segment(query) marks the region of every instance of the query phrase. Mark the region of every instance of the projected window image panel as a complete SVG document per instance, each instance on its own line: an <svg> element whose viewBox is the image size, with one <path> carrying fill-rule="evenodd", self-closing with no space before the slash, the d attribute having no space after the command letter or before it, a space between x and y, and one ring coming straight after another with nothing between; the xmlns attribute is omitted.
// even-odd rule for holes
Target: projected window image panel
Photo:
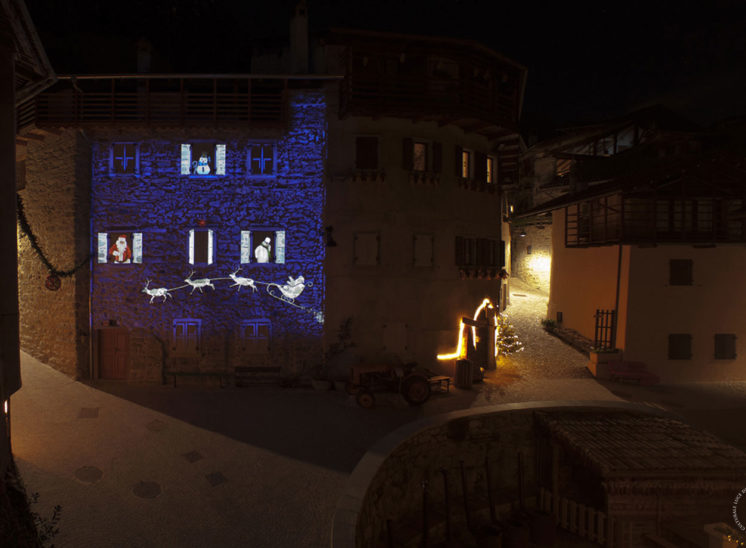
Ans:
<svg viewBox="0 0 746 548"><path fill-rule="evenodd" d="M181 144L181 152L180 171L182 175L199 176L205 176L224 175L226 168L226 144L216 144L212 142L194 142Z"/></svg>
<svg viewBox="0 0 746 548"><path fill-rule="evenodd" d="M275 172L275 149L273 144L250 144L248 162L249 174L253 176L272 176Z"/></svg>
<svg viewBox="0 0 746 548"><path fill-rule="evenodd" d="M285 230L279 230L255 229L257 230L245 230L241 231L241 248L240 255L242 264L252 263L265 264L275 263L280 264L285 263Z"/></svg>
<svg viewBox="0 0 746 548"><path fill-rule="evenodd" d="M110 170L110 174L115 175L126 175L138 173L139 153L138 146L134 143L113 143L110 149L110 160L109 164Z"/></svg>
<svg viewBox="0 0 746 548"><path fill-rule="evenodd" d="M211 229L191 229L189 232L188 242L189 264L212 264L214 261L214 231Z"/></svg>
<svg viewBox="0 0 746 548"><path fill-rule="evenodd" d="M132 232L115 232L111 233L98 233L98 242L97 249L98 263L129 264L137 264L142 263L142 233Z"/></svg>

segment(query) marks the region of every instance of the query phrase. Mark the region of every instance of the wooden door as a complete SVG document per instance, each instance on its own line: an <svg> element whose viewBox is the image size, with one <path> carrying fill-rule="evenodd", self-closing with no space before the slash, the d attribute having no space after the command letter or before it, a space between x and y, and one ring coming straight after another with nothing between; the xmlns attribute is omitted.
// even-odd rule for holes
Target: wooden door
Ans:
<svg viewBox="0 0 746 548"><path fill-rule="evenodd" d="M99 329L99 378L103 379L122 380L127 380L127 369L129 338L129 331L125 328L112 327L108 328Z"/></svg>

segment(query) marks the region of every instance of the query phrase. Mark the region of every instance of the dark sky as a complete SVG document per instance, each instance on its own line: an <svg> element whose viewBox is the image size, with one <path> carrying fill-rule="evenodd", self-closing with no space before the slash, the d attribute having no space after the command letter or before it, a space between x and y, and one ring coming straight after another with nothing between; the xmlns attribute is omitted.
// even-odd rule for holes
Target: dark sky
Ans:
<svg viewBox="0 0 746 548"><path fill-rule="evenodd" d="M703 124L746 113L746 5L743 0L708 0L704 2L657 1L606 2L601 0L568 2L477 0L382 0L368 1L308 0L311 31L337 26L474 39L518 61L529 69L523 119L528 126L544 120L559 125L614 116L655 103L662 103ZM251 41L261 38L286 39L289 18L296 0L132 0L126 3L107 0L26 0L54 68L60 73L135 72L135 38L146 35L156 48L156 70L192 72L247 72Z"/></svg>

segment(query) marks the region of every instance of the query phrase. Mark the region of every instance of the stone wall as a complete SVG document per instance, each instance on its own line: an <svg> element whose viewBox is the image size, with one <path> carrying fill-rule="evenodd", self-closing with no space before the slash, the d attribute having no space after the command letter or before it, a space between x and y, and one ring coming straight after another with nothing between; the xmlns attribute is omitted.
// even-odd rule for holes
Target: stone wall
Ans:
<svg viewBox="0 0 746 548"><path fill-rule="evenodd" d="M98 233L108 233L111 246L117 233L142 233L142 264L93 263L92 321L95 329L118 325L130 329L127 379L160 380L163 369L199 372L230 372L238 365L273 365L293 374L320 362L325 280L323 266L325 251L321 215L324 201L325 101L323 90L291 93L289 126L286 130L193 128L138 130L97 129L93 135L92 249L96 249ZM286 263L240 264L241 231L263 228L286 231ZM207 177L180 175L180 144L204 141L226 144L226 174ZM243 320L266 319L271 323L270 353L249 360L242 351L240 325ZM136 142L139 148L139 175L111 175L109 150L114 142ZM256 142L275 143L276 171L272 177L252 177L247 169L249 145ZM214 263L191 266L188 256L189 229L212 229L214 234ZM195 352L177 356L174 335L175 319L201 320L200 342ZM270 297L266 283L284 284L291 277L304 276L307 285L293 304ZM194 279L210 278L214 287L193 291L184 281L194 269ZM229 274L241 266L240 276L256 280L256 288L233 286ZM149 279L151 288L170 288L169 297L153 299L141 292Z"/></svg>
<svg viewBox="0 0 746 548"><path fill-rule="evenodd" d="M461 469L462 462L472 515L489 513L487 502L487 466L489 466L489 483L495 506L505 508L519 500L519 458L522 463L523 485L526 500L532 499L537 491L534 420L531 412L506 412L462 417L415 434L402 443L386 458L368 487L358 520L356 547L378 546L385 539L386 521L392 519L392 527L397 528L401 539L403 522L411 518L419 525L422 511L423 482L427 482L428 496L433 508L441 507L445 498L443 475L445 469L454 527L464 521ZM431 526L436 525L434 517Z"/></svg>
<svg viewBox="0 0 746 548"><path fill-rule="evenodd" d="M18 250L19 272L20 341L22 349L41 361L73 377L87 377L89 369L89 339L88 308L89 268L86 260L89 250L89 233L88 216L90 189L90 146L83 133L75 130L67 130L59 134L49 133L42 140L30 140L28 144L25 179L25 188L19 192L27 219L39 245L53 266L60 271L74 270L76 266L83 265L74 275L62 277L60 289L52 292L45 287L45 281L50 273L30 244L29 238L19 229Z"/></svg>
<svg viewBox="0 0 746 548"><path fill-rule="evenodd" d="M512 241L511 252L512 276L518 278L533 287L545 293L549 293L552 252L552 228L551 224L538 226L533 225L523 226L517 226L511 230ZM525 232L525 236L521 236L521 232Z"/></svg>

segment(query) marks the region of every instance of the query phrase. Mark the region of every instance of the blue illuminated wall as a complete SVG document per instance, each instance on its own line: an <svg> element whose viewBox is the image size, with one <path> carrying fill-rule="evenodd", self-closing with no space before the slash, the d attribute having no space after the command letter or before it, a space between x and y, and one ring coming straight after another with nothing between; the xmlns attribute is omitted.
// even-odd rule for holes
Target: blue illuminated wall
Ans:
<svg viewBox="0 0 746 548"><path fill-rule="evenodd" d="M276 365L293 374L320 362L323 325L319 320L324 308L324 248L323 229L325 130L326 104L323 91L309 90L290 94L288 127L271 129L164 128L96 131L92 154L91 251L94 255L92 290L92 319L94 330L114 325L129 328L127 379L159 379L164 366L167 370L231 371L238 365ZM215 291L209 287L190 295L190 287L171 292L173 298L153 300L141 291L149 279L151 287L176 288L195 269L194 278L225 278L239 266L243 266L238 275L263 282L283 283L302 274L311 283L294 302L305 310L270 297L261 284L256 293L246 286L237 291L230 280L214 281ZM285 230L285 262L281 264L240 264L241 230ZM181 144L206 141L226 144L225 175L209 177L181 176ZM119 233L142 233L142 264L97 263L97 233L108 233L111 246ZM268 355L248 354L240 322L255 319L269 320L272 329ZM188 237L190 229L212 229L214 236L214 263L191 266L188 261ZM115 142L137 143L138 173L119 175L111 174L110 149ZM197 352L178 352L173 325L175 319L198 319L202 324ZM271 176L251 175L249 149L258 145L274 145L275 173Z"/></svg>

